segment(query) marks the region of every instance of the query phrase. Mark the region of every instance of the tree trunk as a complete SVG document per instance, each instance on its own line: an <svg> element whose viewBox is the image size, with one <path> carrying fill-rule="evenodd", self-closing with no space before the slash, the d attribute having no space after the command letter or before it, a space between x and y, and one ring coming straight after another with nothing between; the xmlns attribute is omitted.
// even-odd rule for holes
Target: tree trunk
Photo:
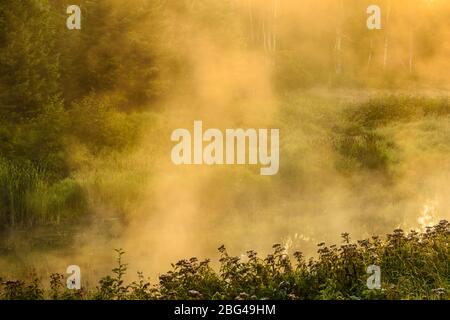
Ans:
<svg viewBox="0 0 450 320"><path fill-rule="evenodd" d="M340 0L339 5L339 16L337 25L336 30L335 52L335 73L339 75L342 71L342 34L343 12L343 0Z"/></svg>
<svg viewBox="0 0 450 320"><path fill-rule="evenodd" d="M413 66L414 60L414 34L413 30L411 30L410 35L409 53L409 73L412 74L414 69L414 64Z"/></svg>
<svg viewBox="0 0 450 320"><path fill-rule="evenodd" d="M367 66L368 66L369 70L370 69L373 57L373 40L371 37L370 42L369 53Z"/></svg>
<svg viewBox="0 0 450 320"><path fill-rule="evenodd" d="M253 5L253 0L248 0L248 11L249 15L250 31L250 44L253 46L255 42L255 37L254 24Z"/></svg>
<svg viewBox="0 0 450 320"><path fill-rule="evenodd" d="M278 0L274 0L273 7L273 17L272 36L272 48L273 52L275 52L277 47L277 24L278 6Z"/></svg>
<svg viewBox="0 0 450 320"><path fill-rule="evenodd" d="M384 47L383 66L383 70L386 70L387 65L388 61L389 43L389 23L391 11L391 0L389 0L388 3L387 13L386 17L385 28L385 36Z"/></svg>

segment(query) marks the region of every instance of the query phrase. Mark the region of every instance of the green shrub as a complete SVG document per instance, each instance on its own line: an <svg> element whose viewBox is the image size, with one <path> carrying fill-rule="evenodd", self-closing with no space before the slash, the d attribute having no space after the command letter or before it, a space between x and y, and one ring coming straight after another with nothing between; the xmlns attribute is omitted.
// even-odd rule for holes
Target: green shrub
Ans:
<svg viewBox="0 0 450 320"><path fill-rule="evenodd" d="M97 153L105 149L114 150L120 150L133 143L136 139L138 131L138 122L131 116L119 111L113 98L102 98L94 95L90 95L72 106L69 112L71 122L70 126L71 134L75 136L79 141L88 146L92 152Z"/></svg>

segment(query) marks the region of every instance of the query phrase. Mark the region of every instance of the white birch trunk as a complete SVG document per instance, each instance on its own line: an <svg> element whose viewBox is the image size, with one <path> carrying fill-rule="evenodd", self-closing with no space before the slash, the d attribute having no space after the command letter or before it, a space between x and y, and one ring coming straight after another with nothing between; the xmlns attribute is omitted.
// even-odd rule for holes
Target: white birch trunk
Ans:
<svg viewBox="0 0 450 320"><path fill-rule="evenodd" d="M388 3L387 13L386 17L385 28L385 37L384 46L383 65L383 70L386 70L388 61L389 49L389 34L390 28L389 23L391 11L391 0L389 0Z"/></svg>

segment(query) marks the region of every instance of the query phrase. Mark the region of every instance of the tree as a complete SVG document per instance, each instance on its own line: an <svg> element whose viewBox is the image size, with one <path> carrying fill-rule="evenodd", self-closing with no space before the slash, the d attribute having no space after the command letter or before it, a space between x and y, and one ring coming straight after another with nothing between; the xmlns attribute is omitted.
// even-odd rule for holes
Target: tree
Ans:
<svg viewBox="0 0 450 320"><path fill-rule="evenodd" d="M59 35L59 47L61 51L62 77L64 95L67 106L93 92L106 95L114 94L121 99L123 109L146 106L150 102L160 97L166 92L167 84L163 78L165 64L162 62L166 40L164 21L165 15L164 1L153 1L135 0L131 6L124 0L107 1L101 0L84 1L80 3L83 17L81 30L69 30L63 27ZM66 5L64 1L56 6L57 12L66 13Z"/></svg>
<svg viewBox="0 0 450 320"><path fill-rule="evenodd" d="M22 1L0 1L0 115L2 120L17 122L29 120L41 114L44 107L58 96L60 92L59 83L59 58L55 45L55 25L47 0L26 0Z"/></svg>
<svg viewBox="0 0 450 320"><path fill-rule="evenodd" d="M392 4L391 0L388 0L386 16L385 25L385 34L384 45L383 64L383 70L386 70L387 65L388 61L389 49L389 41L390 23L390 19Z"/></svg>
<svg viewBox="0 0 450 320"><path fill-rule="evenodd" d="M342 49L343 27L343 8L344 10L343 0L339 0L339 8L337 14L338 15L338 19L336 29L336 37L334 51L335 49L335 73L339 76L342 72Z"/></svg>
<svg viewBox="0 0 450 320"><path fill-rule="evenodd" d="M277 23L279 7L279 0L264 0L259 3L263 4L257 7L254 0L248 0L246 4L248 13L249 35L248 37L250 46L253 47L262 48L265 53L274 53L277 49L277 44L278 40L277 33Z"/></svg>

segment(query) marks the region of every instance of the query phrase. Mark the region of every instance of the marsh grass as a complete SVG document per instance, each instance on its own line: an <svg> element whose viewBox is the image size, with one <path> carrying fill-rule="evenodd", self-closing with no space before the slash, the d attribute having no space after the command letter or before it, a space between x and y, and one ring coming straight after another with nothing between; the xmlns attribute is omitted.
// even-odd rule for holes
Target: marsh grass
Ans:
<svg viewBox="0 0 450 320"><path fill-rule="evenodd" d="M26 227L40 224L40 225L60 223L64 219L73 219L83 214L86 210L86 195L81 186L73 178L67 178L53 183L47 180L45 172L29 163L17 163L6 160L0 158L0 219L2 227Z"/></svg>
<svg viewBox="0 0 450 320"><path fill-rule="evenodd" d="M56 224L74 221L99 208L125 216L132 216L136 205L142 198L142 186L149 184L155 164L155 152L163 152L159 149L165 140L160 136L161 123L153 112L118 117L111 101L101 101L101 108L96 109L95 101L92 97L73 107L80 118L73 116L75 140L69 142L70 157L67 161L72 173L56 180L45 168L49 165L0 157L0 225L4 228ZM307 185L312 176L337 169L339 174L368 173L381 173L390 179L397 174L403 160L419 155L426 148L427 154L436 152L445 155L449 151L448 127L450 112L450 103L447 97L431 97L377 94L360 97L354 95L332 96L295 93L284 98L279 121L283 133L281 147L284 163L280 170L280 182L284 185ZM125 142L137 140L137 128L142 126L152 126L150 137L154 143L148 143L147 149L137 152ZM83 119L92 115L95 109L98 125L82 127ZM109 136L106 144L96 143L91 137ZM81 143L84 138L93 145ZM114 146L113 140L121 146Z"/></svg>
<svg viewBox="0 0 450 320"><path fill-rule="evenodd" d="M393 175L400 161L400 155L402 151L395 138L395 130L386 130L407 123L426 123L430 121L438 121L443 119L447 122L450 115L450 100L446 97L429 97L398 95L387 95L373 97L367 100L353 103L343 110L333 129L333 144L335 149L340 156L337 166L345 172L364 169L381 172L387 175ZM428 132L421 135L426 137L430 141L434 136L439 134L439 130L434 130L428 125Z"/></svg>

